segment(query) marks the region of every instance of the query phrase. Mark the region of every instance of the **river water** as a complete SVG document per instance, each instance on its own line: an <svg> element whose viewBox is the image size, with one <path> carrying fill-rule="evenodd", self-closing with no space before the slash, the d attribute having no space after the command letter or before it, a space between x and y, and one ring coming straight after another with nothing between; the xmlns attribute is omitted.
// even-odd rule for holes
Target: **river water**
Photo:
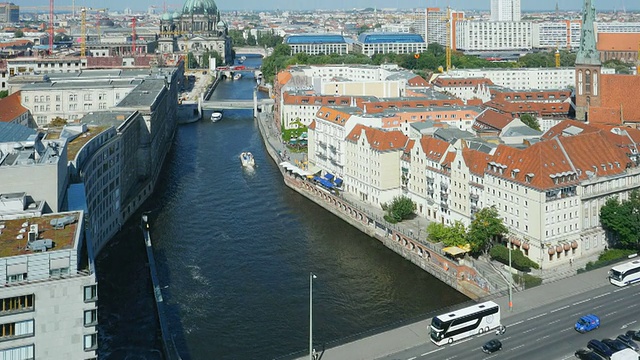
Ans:
<svg viewBox="0 0 640 360"><path fill-rule="evenodd" d="M435 309L463 302L466 298L338 218L286 187L277 168L266 152L250 110L227 110L222 121L211 123L206 112L204 121L179 127L155 192L141 210L150 211L151 235L173 336L183 359L271 359L307 349L309 322L309 272L318 275L313 282L313 314L314 342L318 348L349 340L352 336L420 317ZM135 216L100 255L97 263L100 297L100 357L110 359L157 359L159 351L158 328L142 236ZM211 99L251 99L254 81L250 75L239 81L222 81ZM238 156L243 151L252 151L257 165L254 172L243 171ZM250 66L258 59L248 58L246 64Z"/></svg>

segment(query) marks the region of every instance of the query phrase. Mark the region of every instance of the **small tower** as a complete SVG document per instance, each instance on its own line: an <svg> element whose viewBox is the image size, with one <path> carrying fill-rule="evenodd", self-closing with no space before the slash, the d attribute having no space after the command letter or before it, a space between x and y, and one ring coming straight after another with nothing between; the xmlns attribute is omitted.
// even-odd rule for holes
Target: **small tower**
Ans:
<svg viewBox="0 0 640 360"><path fill-rule="evenodd" d="M592 5L591 0L584 0L584 7L580 46L576 59L575 66L575 73L576 84L575 88L576 96L576 120L587 121L590 106L600 106L600 101L599 80L601 72L601 65L600 54L596 47L596 41L594 25L595 19L595 9Z"/></svg>

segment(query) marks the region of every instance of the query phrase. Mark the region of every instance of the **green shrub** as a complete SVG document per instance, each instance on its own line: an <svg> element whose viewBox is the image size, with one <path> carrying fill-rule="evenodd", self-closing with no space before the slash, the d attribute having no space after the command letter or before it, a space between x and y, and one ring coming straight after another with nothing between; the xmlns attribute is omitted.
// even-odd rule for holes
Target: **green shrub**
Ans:
<svg viewBox="0 0 640 360"><path fill-rule="evenodd" d="M517 250L511 250L512 267L520 271L529 272L531 268L538 269L539 265L535 262L525 256L521 251L516 249ZM503 245L496 245L491 248L490 253L491 258L504 264L507 265L509 264L509 251L507 247Z"/></svg>
<svg viewBox="0 0 640 360"><path fill-rule="evenodd" d="M599 257L597 261L593 262L588 262L584 269L578 269L578 273L589 271L610 265L622 259L626 258L630 255L636 253L636 250L624 249L608 249L603 252Z"/></svg>
<svg viewBox="0 0 640 360"><path fill-rule="evenodd" d="M528 274L521 275L517 274L513 274L513 279L516 283L520 284L524 284L525 289L526 289L537 286L542 284L542 278L541 278Z"/></svg>

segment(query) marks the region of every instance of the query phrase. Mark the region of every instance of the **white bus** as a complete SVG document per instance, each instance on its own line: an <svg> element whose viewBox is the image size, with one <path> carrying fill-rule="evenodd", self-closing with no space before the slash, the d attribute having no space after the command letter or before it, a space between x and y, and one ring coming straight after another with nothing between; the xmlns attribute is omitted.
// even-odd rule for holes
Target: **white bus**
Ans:
<svg viewBox="0 0 640 360"><path fill-rule="evenodd" d="M446 344L450 344L456 341L473 335L485 333L494 329L501 327L500 318L500 306L493 301L489 301L441 315L437 316L432 319L430 337L432 342L439 346Z"/></svg>
<svg viewBox="0 0 640 360"><path fill-rule="evenodd" d="M611 284L622 287L638 281L640 281L640 260L635 260L630 262L613 267L609 272L609 279Z"/></svg>

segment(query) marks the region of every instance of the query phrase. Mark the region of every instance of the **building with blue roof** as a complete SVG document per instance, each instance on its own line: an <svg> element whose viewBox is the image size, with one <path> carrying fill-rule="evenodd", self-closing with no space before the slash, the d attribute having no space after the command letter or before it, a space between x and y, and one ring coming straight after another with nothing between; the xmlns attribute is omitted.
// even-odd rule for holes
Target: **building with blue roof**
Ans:
<svg viewBox="0 0 640 360"><path fill-rule="evenodd" d="M422 36L418 34L408 33L374 32L367 32L360 35L354 46L354 52L359 52L371 56L377 53L417 54L427 51L427 44Z"/></svg>
<svg viewBox="0 0 640 360"><path fill-rule="evenodd" d="M291 54L302 53L306 53L310 55L329 54L337 54L341 55L349 53L349 44L342 35L336 34L298 34L287 36L284 41L291 49Z"/></svg>

